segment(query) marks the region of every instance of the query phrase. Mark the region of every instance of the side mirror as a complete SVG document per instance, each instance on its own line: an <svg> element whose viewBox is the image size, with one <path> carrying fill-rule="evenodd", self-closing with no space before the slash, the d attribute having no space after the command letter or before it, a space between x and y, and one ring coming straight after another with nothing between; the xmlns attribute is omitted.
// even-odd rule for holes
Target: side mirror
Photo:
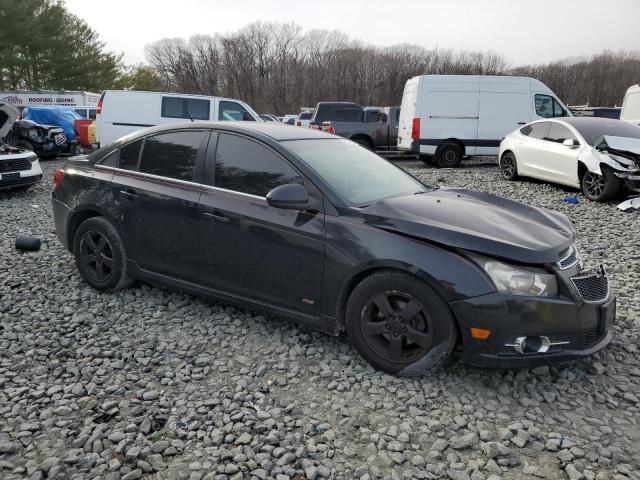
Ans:
<svg viewBox="0 0 640 480"><path fill-rule="evenodd" d="M298 210L307 208L309 205L309 196L306 189L303 185L296 183L291 183L276 187L267 194L266 198L269 205L275 208Z"/></svg>
<svg viewBox="0 0 640 480"><path fill-rule="evenodd" d="M579 146L578 142L574 139L565 139L562 143L563 145L568 147L571 148L575 148Z"/></svg>

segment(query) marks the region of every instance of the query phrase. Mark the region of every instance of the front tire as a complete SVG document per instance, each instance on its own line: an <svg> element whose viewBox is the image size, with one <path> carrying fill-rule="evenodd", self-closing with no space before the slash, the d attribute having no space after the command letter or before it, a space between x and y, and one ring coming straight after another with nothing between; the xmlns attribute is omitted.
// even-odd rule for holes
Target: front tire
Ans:
<svg viewBox="0 0 640 480"><path fill-rule="evenodd" d="M507 152L503 154L500 160L500 169L502 176L505 180L512 181L517 179L518 177L517 163L515 155L511 152Z"/></svg>
<svg viewBox="0 0 640 480"><path fill-rule="evenodd" d="M349 299L346 312L346 329L356 350L375 368L389 373L408 376L421 375L440 366L451 353L456 343L457 333L454 319L448 306L430 286L418 279L405 273L396 271L382 271L371 275L356 286Z"/></svg>
<svg viewBox="0 0 640 480"><path fill-rule="evenodd" d="M587 170L583 175L581 181L582 190L586 198L593 201L602 202L618 197L622 189L622 183L620 179L614 175L612 171L605 167L601 167L602 176Z"/></svg>
<svg viewBox="0 0 640 480"><path fill-rule="evenodd" d="M101 291L114 291L125 287L131 283L131 279L128 274L127 267L127 256L124 243L115 227L104 217L92 217L81 223L76 232L74 239L74 252L76 263L81 275L86 282L95 289Z"/></svg>
<svg viewBox="0 0 640 480"><path fill-rule="evenodd" d="M463 154L463 149L456 143L450 142L439 147L436 153L436 162L439 167L444 168L455 168L461 165Z"/></svg>

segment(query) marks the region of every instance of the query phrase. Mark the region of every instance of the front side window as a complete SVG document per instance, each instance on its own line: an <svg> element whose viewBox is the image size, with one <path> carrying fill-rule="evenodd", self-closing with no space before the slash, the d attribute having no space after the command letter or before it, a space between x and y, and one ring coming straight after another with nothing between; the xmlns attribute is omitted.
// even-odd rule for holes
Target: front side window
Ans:
<svg viewBox="0 0 640 480"><path fill-rule="evenodd" d="M200 120L209 120L210 116L210 101L205 99L199 99L179 97L170 97L166 96L162 97L161 116L168 118L174 118Z"/></svg>
<svg viewBox="0 0 640 480"><path fill-rule="evenodd" d="M140 172L187 181L193 181L194 169L204 133L203 131L178 131L146 137L139 168Z"/></svg>
<svg viewBox="0 0 640 480"><path fill-rule="evenodd" d="M535 104L536 114L541 117L546 118L550 118L561 117L568 116L566 112L557 100L550 95L536 94L535 97Z"/></svg>
<svg viewBox="0 0 640 480"><path fill-rule="evenodd" d="M266 147L253 141L236 135L220 134L217 145L216 154L214 180L214 186L225 189L258 196L265 197L269 191L278 186L290 183L302 183L302 177L278 155Z"/></svg>
<svg viewBox="0 0 640 480"><path fill-rule="evenodd" d="M547 136L546 140L558 143L563 143L565 140L570 139L577 141L576 136L565 126L555 122L550 122L551 124L549 132Z"/></svg>
<svg viewBox="0 0 640 480"><path fill-rule="evenodd" d="M118 168L135 171L138 167L138 162L142 145L143 140L140 139L125 145L120 148L119 153Z"/></svg>
<svg viewBox="0 0 640 480"><path fill-rule="evenodd" d="M226 101L220 101L219 105L219 109L218 120L229 121L255 121L252 115L241 105L236 102Z"/></svg>
<svg viewBox="0 0 640 480"><path fill-rule="evenodd" d="M339 196L345 200L348 205L365 206L386 198L424 192L429 188L423 184L383 158L353 142L345 139L316 139L306 140L287 141L285 146L315 171L322 180Z"/></svg>

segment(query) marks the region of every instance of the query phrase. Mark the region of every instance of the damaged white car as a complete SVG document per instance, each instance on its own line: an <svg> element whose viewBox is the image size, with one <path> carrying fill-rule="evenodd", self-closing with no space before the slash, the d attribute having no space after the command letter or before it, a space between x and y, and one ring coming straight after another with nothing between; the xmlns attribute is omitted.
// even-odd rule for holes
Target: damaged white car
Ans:
<svg viewBox="0 0 640 480"><path fill-rule="evenodd" d="M17 189L25 189L42 180L42 171L38 159L35 153L25 148L11 146L4 142L5 138L9 135L12 130L13 125L18 115L18 111L10 105L0 102L0 190Z"/></svg>
<svg viewBox="0 0 640 480"><path fill-rule="evenodd" d="M561 119L551 119L532 122L506 136L501 142L499 156L499 165L503 177L508 180L513 180L520 176L524 176L583 189L583 193L588 199L596 201L607 201L624 193L640 193L640 127L623 121L613 119L584 117L565 117Z"/></svg>

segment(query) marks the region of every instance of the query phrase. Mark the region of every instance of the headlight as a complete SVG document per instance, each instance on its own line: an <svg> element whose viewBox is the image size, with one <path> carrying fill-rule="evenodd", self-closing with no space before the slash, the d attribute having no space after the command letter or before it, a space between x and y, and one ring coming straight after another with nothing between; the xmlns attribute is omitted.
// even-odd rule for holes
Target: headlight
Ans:
<svg viewBox="0 0 640 480"><path fill-rule="evenodd" d="M511 265L494 259L475 254L468 254L487 274L492 280L499 292L516 295L552 297L558 295L558 286L556 276L543 269L537 268Z"/></svg>

